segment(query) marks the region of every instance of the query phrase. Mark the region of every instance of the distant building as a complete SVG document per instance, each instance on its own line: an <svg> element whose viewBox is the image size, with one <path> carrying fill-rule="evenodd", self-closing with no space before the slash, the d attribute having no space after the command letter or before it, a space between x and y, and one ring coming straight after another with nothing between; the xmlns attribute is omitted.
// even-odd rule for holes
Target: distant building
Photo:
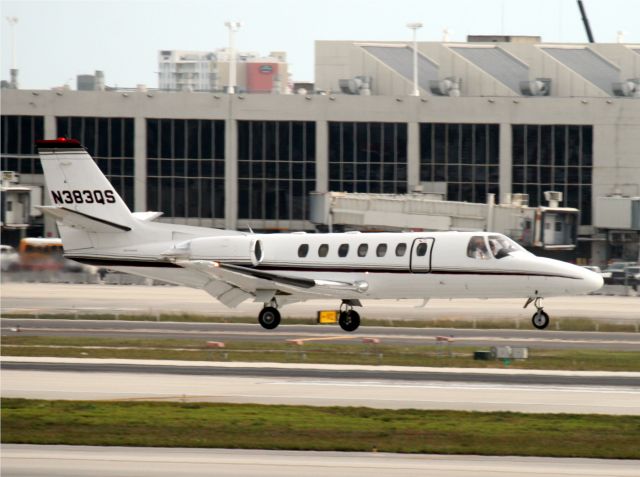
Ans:
<svg viewBox="0 0 640 477"><path fill-rule="evenodd" d="M165 212L160 221L248 230L316 230L310 215L310 193L343 192L397 194L399 198L378 203L391 208L403 205L445 207L408 200L406 193L437 194L452 207L451 217L468 218L467 211L489 209L468 204L486 204L490 193L507 207L517 201L532 208L545 204L547 192L562 193L561 207L578 209L575 258L600 264L611 258L636 260L640 247L640 102L637 85L640 74L640 44L553 44L518 42L419 43L420 97L412 96L412 52L406 43L316 42L316 93L310 94L311 85L299 85L295 94L214 94L188 91L222 91L226 84L228 60L223 49L202 61L167 51L168 72L192 61L193 75L172 77L183 81L160 86L172 91L52 91L6 90L2 91L1 155L2 169L19 173L23 185L43 186L42 170L32 140L68 136L81 140L132 210ZM268 91L250 75L281 73L281 88L286 87L284 54L271 72L257 55L240 56L237 79L240 91ZM417 208L409 211L414 225L431 230L445 227L442 216ZM532 230L525 216L509 235L526 245ZM198 86L197 61L216 73L215 81ZM545 223L544 235L564 233L557 221ZM341 224L358 225L341 211ZM54 223L45 223L45 232L55 231ZM453 220L451 228L463 227Z"/></svg>
<svg viewBox="0 0 640 477"><path fill-rule="evenodd" d="M105 77L103 71L96 70L94 75L85 74L81 75L77 75L77 91L103 91L106 89L105 84Z"/></svg>
<svg viewBox="0 0 640 477"><path fill-rule="evenodd" d="M160 51L158 56L159 68L159 89L171 91L225 91L228 85L230 57L228 49L220 49L213 51L199 51L165 50ZM262 57L256 52L238 52L236 65L237 71L237 84L238 92L253 93L273 93L282 94L287 93L288 77L288 66L286 62L286 52L272 52L266 57Z"/></svg>

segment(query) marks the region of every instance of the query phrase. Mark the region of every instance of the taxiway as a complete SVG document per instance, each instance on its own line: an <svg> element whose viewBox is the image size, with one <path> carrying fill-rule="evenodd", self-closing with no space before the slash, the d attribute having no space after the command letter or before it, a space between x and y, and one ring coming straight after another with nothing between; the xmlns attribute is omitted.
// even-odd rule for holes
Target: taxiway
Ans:
<svg viewBox="0 0 640 477"><path fill-rule="evenodd" d="M186 475L195 477L215 475L221 477L282 477L306 475L369 477L388 477L412 475L437 475L451 477L495 477L507 475L514 477L529 477L535 468L535 474L550 477L636 477L640 461L625 460L507 457L423 455L410 455L379 453L285 451L223 449L144 448L112 447L25 445L3 444L1 469L3 477L49 477L54 476L77 477L89 475L97 477L133 477Z"/></svg>
<svg viewBox="0 0 640 477"><path fill-rule="evenodd" d="M376 337L384 344L419 345L433 345L439 335L452 338L451 346L474 346L485 347L506 345L550 349L603 349L623 351L640 351L640 333L606 332L589 332L487 329L417 328L364 326L352 333L342 332L337 325L282 325L274 330L264 330L257 324L130 321L102 320L6 319L2 320L2 336L14 335L18 332L24 336L58 336L147 339L169 338L196 339L220 341L247 341L280 343L293 339L320 339L337 342L359 342L365 337Z"/></svg>
<svg viewBox="0 0 640 477"><path fill-rule="evenodd" d="M5 397L88 400L153 400L335 406L360 406L395 409L433 409L551 413L555 412L640 415L640 373L628 373L465 369L461 368L418 368L383 366L325 365L274 363L223 363L141 360L3 357L1 393Z"/></svg>

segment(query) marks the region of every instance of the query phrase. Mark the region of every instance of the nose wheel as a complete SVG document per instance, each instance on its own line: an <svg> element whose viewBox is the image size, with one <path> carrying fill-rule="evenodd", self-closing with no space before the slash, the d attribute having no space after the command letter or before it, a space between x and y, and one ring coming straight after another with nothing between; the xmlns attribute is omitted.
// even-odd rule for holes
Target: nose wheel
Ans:
<svg viewBox="0 0 640 477"><path fill-rule="evenodd" d="M541 330L546 328L548 325L550 320L548 314L544 312L542 308L539 308L534 314L532 318L532 323L534 327Z"/></svg>
<svg viewBox="0 0 640 477"><path fill-rule="evenodd" d="M540 330L545 329L549 325L550 319L548 314L542 310L544 309L540 304L542 297L537 297L534 299L530 298L525 305L526 306L533 301L536 311L532 318L532 323L535 328Z"/></svg>

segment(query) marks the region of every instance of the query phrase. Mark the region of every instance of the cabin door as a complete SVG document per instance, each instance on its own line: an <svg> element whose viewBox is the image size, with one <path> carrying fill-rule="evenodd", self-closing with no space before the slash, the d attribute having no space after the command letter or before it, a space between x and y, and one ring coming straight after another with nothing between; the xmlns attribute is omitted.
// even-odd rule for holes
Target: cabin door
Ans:
<svg viewBox="0 0 640 477"><path fill-rule="evenodd" d="M413 241L411 252L410 266L411 272L418 273L427 273L431 271L431 263L432 251L434 240L433 238L418 238Z"/></svg>

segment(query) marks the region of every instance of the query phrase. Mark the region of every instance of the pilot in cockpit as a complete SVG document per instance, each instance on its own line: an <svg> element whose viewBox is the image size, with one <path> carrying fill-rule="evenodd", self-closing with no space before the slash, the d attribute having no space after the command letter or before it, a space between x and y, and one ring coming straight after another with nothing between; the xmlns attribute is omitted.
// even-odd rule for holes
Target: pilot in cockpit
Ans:
<svg viewBox="0 0 640 477"><path fill-rule="evenodd" d="M469 242L467 254L469 257L477 259L489 259L490 255L487 249L485 241L482 236L473 236Z"/></svg>

